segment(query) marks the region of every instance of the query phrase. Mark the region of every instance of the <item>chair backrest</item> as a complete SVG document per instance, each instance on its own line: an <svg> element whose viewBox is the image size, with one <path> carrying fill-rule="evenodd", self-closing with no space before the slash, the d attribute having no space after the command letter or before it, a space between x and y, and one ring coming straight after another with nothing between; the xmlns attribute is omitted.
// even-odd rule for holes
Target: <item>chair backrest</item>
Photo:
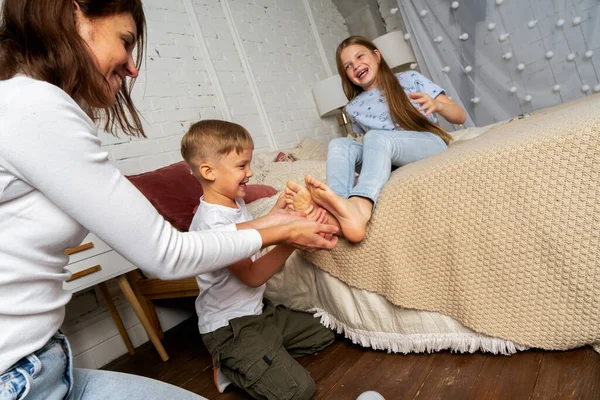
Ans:
<svg viewBox="0 0 600 400"><path fill-rule="evenodd" d="M181 161L153 171L127 177L142 193L148 199L161 215L177 229L183 231L187 231L191 223L195 207L199 204L199 200L203 193L202 187L196 178L192 175L189 167L185 162Z"/></svg>

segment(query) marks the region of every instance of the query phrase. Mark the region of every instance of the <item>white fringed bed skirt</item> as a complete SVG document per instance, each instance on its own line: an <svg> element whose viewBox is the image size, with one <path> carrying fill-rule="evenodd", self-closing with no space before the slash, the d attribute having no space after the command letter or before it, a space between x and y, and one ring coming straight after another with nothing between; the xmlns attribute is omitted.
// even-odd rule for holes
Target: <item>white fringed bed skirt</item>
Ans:
<svg viewBox="0 0 600 400"><path fill-rule="evenodd" d="M321 324L343 335L354 343L364 347L368 347L378 350L385 350L392 353L429 353L447 350L460 353L473 353L478 351L504 355L510 355L519 351L528 350L527 346L518 345L510 341L472 333L417 333L407 334L392 332L375 332L349 326L337 319L325 310L315 308L308 311L314 312L315 317L320 318Z"/></svg>
<svg viewBox="0 0 600 400"><path fill-rule="evenodd" d="M454 319L439 313L409 309L396 306L378 294L350 287L341 281L316 267L296 253L289 258L285 267L268 282L265 296L277 304L283 304L290 308L314 313L323 325L343 335L354 343L362 346L394 353L426 353L446 350L462 353L471 353L479 351L495 354L509 355L529 348L511 341L479 334L467 328Z"/></svg>

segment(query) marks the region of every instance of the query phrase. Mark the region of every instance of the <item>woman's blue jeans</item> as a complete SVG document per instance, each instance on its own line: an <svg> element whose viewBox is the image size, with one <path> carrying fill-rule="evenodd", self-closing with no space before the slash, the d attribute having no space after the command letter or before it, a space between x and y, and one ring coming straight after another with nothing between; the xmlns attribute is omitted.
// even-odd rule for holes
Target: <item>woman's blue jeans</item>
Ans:
<svg viewBox="0 0 600 400"><path fill-rule="evenodd" d="M392 165L401 166L432 156L447 149L447 145L439 136L429 132L403 131L391 131L371 130L364 135L361 143L349 138L336 138L329 142L327 158L327 185L338 195L345 198L358 196L370 199L375 206L382 188L389 179ZM355 171L360 168L358 180L355 187Z"/></svg>
<svg viewBox="0 0 600 400"><path fill-rule="evenodd" d="M19 400L23 399L42 400L56 400L60 399L75 400L83 399L96 400L100 399L123 400L159 400L170 399L199 400L204 398L174 386L154 380L134 375L105 371L72 368L72 358L69 343L64 335L57 333L43 348L25 357L16 363L0 377L0 400Z"/></svg>

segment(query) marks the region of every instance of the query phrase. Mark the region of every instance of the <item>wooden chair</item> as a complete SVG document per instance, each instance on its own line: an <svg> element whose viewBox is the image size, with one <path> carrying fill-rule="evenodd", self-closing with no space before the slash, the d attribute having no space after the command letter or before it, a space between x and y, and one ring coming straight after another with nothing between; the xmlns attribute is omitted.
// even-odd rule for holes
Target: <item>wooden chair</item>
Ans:
<svg viewBox="0 0 600 400"><path fill-rule="evenodd" d="M196 278L189 278L177 280L171 280L167 281L163 280L144 277L138 269L127 273L127 278L146 315L147 315L159 338L164 339L164 334L157 315L153 300L164 299L188 297L197 297L199 293Z"/></svg>

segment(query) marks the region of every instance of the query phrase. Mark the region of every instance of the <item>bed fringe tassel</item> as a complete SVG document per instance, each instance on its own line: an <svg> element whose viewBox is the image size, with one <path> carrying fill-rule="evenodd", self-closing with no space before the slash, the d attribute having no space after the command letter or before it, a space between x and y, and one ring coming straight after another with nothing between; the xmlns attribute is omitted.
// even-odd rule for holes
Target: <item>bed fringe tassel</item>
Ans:
<svg viewBox="0 0 600 400"><path fill-rule="evenodd" d="M343 334L354 343L377 350L386 350L391 353L430 353L445 350L461 353L472 353L479 351L495 354L510 355L519 351L528 350L528 346L516 344L511 341L470 333L409 334L404 334L380 332L374 332L350 327L338 320L326 311L315 307L309 312L315 312L314 316L320 318L321 324L335 331L339 334ZM596 351L600 352L600 344L595 346Z"/></svg>

